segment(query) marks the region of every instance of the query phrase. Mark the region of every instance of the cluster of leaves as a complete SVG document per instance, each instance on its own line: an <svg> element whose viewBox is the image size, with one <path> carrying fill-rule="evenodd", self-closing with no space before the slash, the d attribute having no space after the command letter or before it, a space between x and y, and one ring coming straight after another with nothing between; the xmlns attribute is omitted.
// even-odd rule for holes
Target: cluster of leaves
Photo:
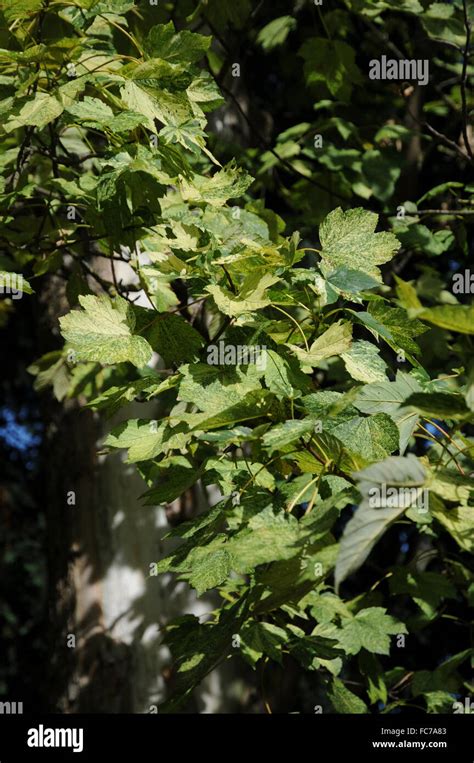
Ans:
<svg viewBox="0 0 474 763"><path fill-rule="evenodd" d="M223 103L215 77L224 81L228 59L211 46L211 37L175 28L161 8L153 25L145 24L134 1L80 0L73 5L28 0L3 2L5 49L0 51L3 240L2 271L27 275L25 291L46 276L65 279L70 311L59 320L65 347L43 357L32 367L39 390L51 384L58 399L83 395L92 409L110 416L131 401L159 400L164 415L158 420L131 419L112 429L105 445L126 450L147 483L146 504L168 504L198 482L219 488L221 501L169 533L182 542L156 568L188 582L199 594L216 589L222 602L206 623L188 615L169 625L165 636L175 660L175 689L164 709L179 708L205 675L229 655L241 655L253 668L261 661L294 661L318 680L335 712L362 712L412 703L429 711L450 710L454 693L470 689L461 671L473 652L470 644L432 669L408 670L401 645L433 627L452 604L455 615L473 602L474 367L472 363L474 308L448 291L438 271L428 266L408 280L392 269L406 256L468 254L468 230L457 208L474 190L462 181L447 181L402 204L408 215L397 217L395 187L402 174L406 145L417 133L392 115L382 82L374 90L379 125L372 141L366 117L357 126L347 118L349 108L365 109L367 84L349 41L361 24L373 32L359 55L374 50L378 37L419 16L427 43L443 38L453 47L435 65L457 75L463 63L456 56L466 40L460 4L349 0L323 17L318 36L306 36L291 67L304 67L307 95L314 92L319 119L290 125L263 154L241 148L238 165L216 139L206 140L207 113ZM241 35L253 22L250 2L201 3L187 22L208 24L221 42L229 28ZM298 25L297 11L259 26L252 43L268 55L277 55ZM217 366L208 363L208 347L216 343L261 348L264 362ZM425 105L438 119L457 100L462 124L465 83ZM430 148L457 152L461 173L470 162L470 145L444 138ZM422 223L419 203L448 198L431 228ZM291 224L266 207L262 197L272 193L291 207ZM373 553L389 537L390 551L375 564ZM362 689L354 693L343 681L355 671ZM314 134L324 135L324 151L315 149ZM116 260L128 275L125 285L116 274ZM398 93L393 108L403 112L404 94ZM147 294L147 304L134 304L135 292ZM281 188L281 167L293 180ZM401 527L410 549L396 541ZM390 487L405 499L390 502Z"/></svg>

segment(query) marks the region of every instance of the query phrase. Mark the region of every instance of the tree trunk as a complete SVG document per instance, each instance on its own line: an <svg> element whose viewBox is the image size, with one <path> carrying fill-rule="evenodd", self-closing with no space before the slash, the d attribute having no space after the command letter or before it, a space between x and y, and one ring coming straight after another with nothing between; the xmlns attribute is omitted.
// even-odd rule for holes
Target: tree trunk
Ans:
<svg viewBox="0 0 474 763"><path fill-rule="evenodd" d="M165 508L144 506L140 497L147 488L133 465L125 464L122 450L106 457L98 454L106 432L125 418L158 417L155 403L130 405L105 426L98 415L74 401L56 402L51 397L44 403L43 418L46 426L42 457L45 507L47 528L49 653L51 678L43 706L54 712L153 712L165 695L170 656L167 648L161 645L160 627L173 618L188 612L200 615L210 612L216 603L204 598L198 600L184 583L177 583L169 576L150 576L150 566L165 554L162 539L168 529ZM43 297L44 312L39 325L43 331L42 352L50 350L59 315L65 312L64 298L53 283ZM222 673L217 673L203 684L196 707L206 712L222 710Z"/></svg>

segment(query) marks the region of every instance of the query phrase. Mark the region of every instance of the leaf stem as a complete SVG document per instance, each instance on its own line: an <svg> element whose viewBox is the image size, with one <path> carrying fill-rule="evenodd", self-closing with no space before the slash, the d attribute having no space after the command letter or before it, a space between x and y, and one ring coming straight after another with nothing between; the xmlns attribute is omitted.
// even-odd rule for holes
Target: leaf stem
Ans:
<svg viewBox="0 0 474 763"><path fill-rule="evenodd" d="M300 325L296 319L291 316L291 315L281 308L276 305L272 305L272 307L282 313L294 323L298 329L302 336L306 349L308 353L310 352L306 337L303 331L302 330Z"/></svg>

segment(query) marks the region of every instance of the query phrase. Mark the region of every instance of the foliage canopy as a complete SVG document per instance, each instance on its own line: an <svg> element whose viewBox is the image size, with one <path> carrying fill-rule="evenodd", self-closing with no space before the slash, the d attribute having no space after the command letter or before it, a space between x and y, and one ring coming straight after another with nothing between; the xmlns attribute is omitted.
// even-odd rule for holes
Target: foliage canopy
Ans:
<svg viewBox="0 0 474 763"><path fill-rule="evenodd" d="M452 290L452 272L463 270L472 247L471 135L467 121L473 71L465 56L466 34L474 17L462 2L346 0L321 11L308 2L279 3L257 10L246 0L148 4L122 0L55 2L3 0L0 60L2 231L1 279L22 276L23 291L39 293L48 278L64 279L69 310L59 321L64 344L31 367L39 390L51 384L58 399L81 397L92 409L110 417L132 401L158 401L160 420L132 419L113 427L105 447L125 449L148 485L145 504L169 503L199 482L220 488L219 503L169 532L182 543L156 565L159 573L172 572L201 594L215 589L220 603L206 623L189 614L168 625L165 637L175 660L176 688L162 710L177 710L202 679L226 657L239 655L251 665L296 662L304 673L313 674L331 710L338 712L387 712L407 703L434 713L451 709L454 695L470 690L464 669L473 653L462 612L473 603L474 313L467 297ZM412 59L435 49L430 82L421 101L408 83L369 82L368 59L399 50ZM242 60L243 80L258 77L252 95L257 116L248 115L228 72L238 59L238 37L245 40L262 75ZM434 664L413 665L416 654L450 619L465 633L465 647L453 656L447 633ZM257 362L209 363L209 350L220 343L225 348L259 348ZM243 140L215 126L225 104L242 123ZM274 87L274 127L258 123L258 108L266 112L264 89ZM6 323L15 301L3 300L0 317ZM148 302L136 304L133 296L143 290Z"/></svg>

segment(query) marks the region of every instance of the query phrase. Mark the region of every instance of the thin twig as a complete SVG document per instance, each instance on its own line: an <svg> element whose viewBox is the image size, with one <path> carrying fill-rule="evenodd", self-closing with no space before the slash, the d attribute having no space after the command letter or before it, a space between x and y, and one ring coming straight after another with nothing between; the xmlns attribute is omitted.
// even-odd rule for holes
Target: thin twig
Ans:
<svg viewBox="0 0 474 763"><path fill-rule="evenodd" d="M407 102L407 111L414 121L426 129L432 136L437 138L441 142L448 146L457 154L465 160L473 161L473 157L466 154L457 144L442 133L437 130L425 120L420 120L410 109ZM401 90L401 96L408 100Z"/></svg>
<svg viewBox="0 0 474 763"><path fill-rule="evenodd" d="M275 149L268 145L266 140L250 119L241 106L235 95L221 83L220 88L231 98L250 129L265 150L269 151L275 158L293 174L302 178L312 185L341 200L347 202L348 198L334 191L330 189L310 176L308 176L298 170L287 160L279 155Z"/></svg>
<svg viewBox="0 0 474 763"><path fill-rule="evenodd" d="M421 216L422 215L458 215L465 216L474 215L474 210L468 210L464 209L458 210L454 209L450 210L444 209L419 209L416 214Z"/></svg>

